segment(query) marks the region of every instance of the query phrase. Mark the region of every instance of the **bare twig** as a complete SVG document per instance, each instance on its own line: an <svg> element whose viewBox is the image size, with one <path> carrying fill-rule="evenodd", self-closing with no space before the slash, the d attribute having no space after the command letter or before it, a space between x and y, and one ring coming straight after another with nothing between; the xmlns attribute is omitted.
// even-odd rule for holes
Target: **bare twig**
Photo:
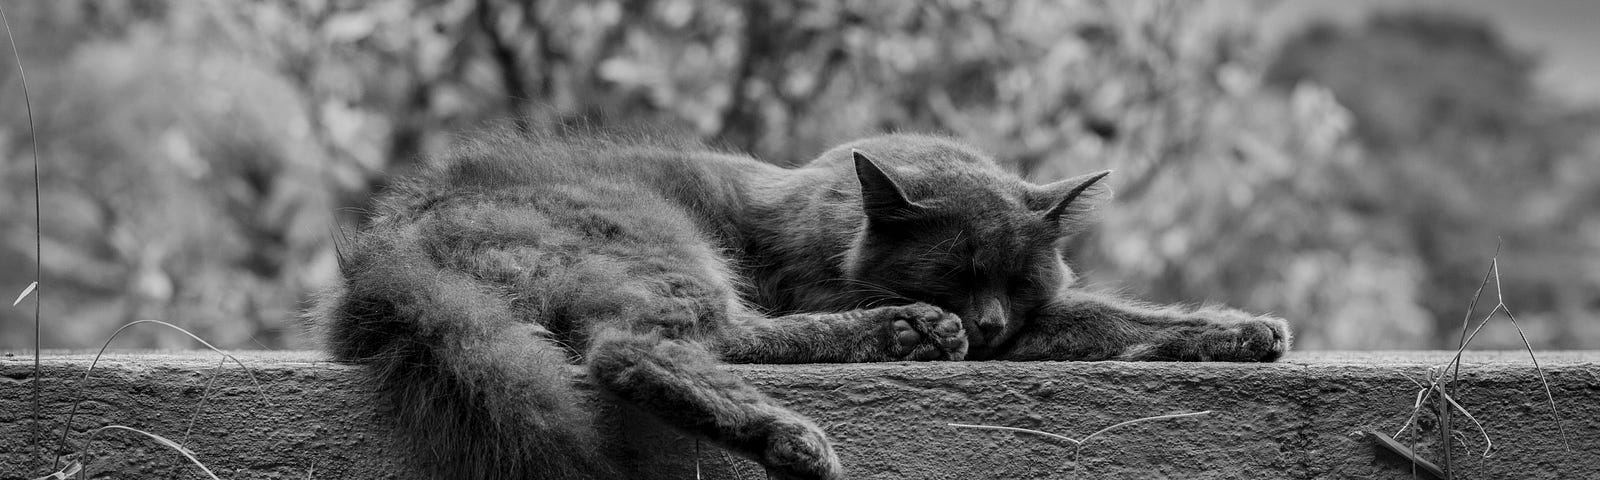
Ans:
<svg viewBox="0 0 1600 480"><path fill-rule="evenodd" d="M1448 478L1443 470L1438 466L1416 454L1412 449L1387 436L1382 433L1374 431L1363 432L1372 438L1381 446L1411 461L1414 465L1422 468L1426 471L1438 478Z"/></svg>

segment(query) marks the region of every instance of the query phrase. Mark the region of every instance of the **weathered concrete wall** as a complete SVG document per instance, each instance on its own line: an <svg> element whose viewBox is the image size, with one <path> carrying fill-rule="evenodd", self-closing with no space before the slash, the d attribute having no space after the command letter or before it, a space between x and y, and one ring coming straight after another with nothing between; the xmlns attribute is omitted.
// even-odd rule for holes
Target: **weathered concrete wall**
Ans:
<svg viewBox="0 0 1600 480"><path fill-rule="evenodd" d="M1418 389L1407 377L1422 379L1430 365L1447 360L1447 352L1295 354L1278 364L1070 363L950 363L728 367L826 427L854 479L1170 478L1414 478L1407 464L1356 433L1367 429L1393 433L1405 421ZM60 422L73 401L83 400L73 436L100 425L121 424L152 431L187 445L222 478L317 478L352 479L401 477L380 423L362 402L352 368L331 363L310 352L241 354L262 384L259 390L236 365L225 365L203 406L200 398L218 357L208 352L113 355L103 358L87 384L77 385L91 357L51 355L44 362L44 410L50 435L60 435ZM1565 451L1526 353L1472 353L1463 369L1460 402L1485 424L1498 449L1488 460L1459 447L1455 455L1459 478L1600 478L1600 352L1552 352L1540 354L1571 445ZM695 458L709 479L762 479L760 470L715 448L678 436L630 413L618 420L657 478L693 480ZM34 478L50 472L31 452L31 358L0 358L0 478ZM106 432L97 439L95 470L108 478L198 478L200 472L168 449L124 433ZM1206 416L1141 423L1107 432L1088 444L1075 464L1070 446L1027 435L951 428L947 422L1032 428L1077 437L1131 418L1202 410L1215 412ZM1472 446L1481 448L1481 437L1475 430L1461 429Z"/></svg>

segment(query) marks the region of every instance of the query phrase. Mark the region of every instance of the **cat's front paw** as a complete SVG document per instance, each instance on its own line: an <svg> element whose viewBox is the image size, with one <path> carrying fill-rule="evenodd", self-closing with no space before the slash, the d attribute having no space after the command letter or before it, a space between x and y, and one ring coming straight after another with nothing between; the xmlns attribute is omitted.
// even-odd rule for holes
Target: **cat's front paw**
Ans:
<svg viewBox="0 0 1600 480"><path fill-rule="evenodd" d="M1236 311L1209 312L1215 316L1205 330L1191 340L1186 353L1201 361L1260 362L1272 362L1282 357L1290 348L1291 336L1287 323L1284 319L1267 316L1252 316Z"/></svg>
<svg viewBox="0 0 1600 480"><path fill-rule="evenodd" d="M844 476L843 469L824 434L820 429L810 422L801 418L780 418L772 422L768 427L766 447L758 461L766 468L768 478L787 480L843 480Z"/></svg>
<svg viewBox="0 0 1600 480"><path fill-rule="evenodd" d="M914 360L918 361L945 360L958 361L964 359L969 347L961 318L937 307L922 303L910 305L878 308L874 310L886 324L888 351L892 360Z"/></svg>

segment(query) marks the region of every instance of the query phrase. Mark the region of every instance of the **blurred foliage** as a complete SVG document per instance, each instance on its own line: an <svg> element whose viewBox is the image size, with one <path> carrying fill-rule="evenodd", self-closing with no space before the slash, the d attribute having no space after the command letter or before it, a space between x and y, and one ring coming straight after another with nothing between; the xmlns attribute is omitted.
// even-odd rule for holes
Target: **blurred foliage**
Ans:
<svg viewBox="0 0 1600 480"><path fill-rule="evenodd" d="M1313 26L1276 49L1260 37L1259 3L1060 1L977 2L574 0L175 2L115 0L58 0L16 4L9 13L29 70L44 162L46 347L84 347L103 338L119 323L139 318L166 318L228 347L304 347L313 344L293 316L315 286L333 280L335 225L355 226L386 172L404 172L460 134L496 121L526 128L620 122L705 138L780 164L798 164L838 141L885 130L942 131L970 140L1029 178L1046 181L1098 168L1115 168L1119 200L1105 212L1102 228L1076 238L1079 265L1100 284L1162 301L1215 301L1278 314L1295 321L1301 346L1315 348L1420 348L1448 342L1498 236L1506 238L1507 302L1528 320L1538 346L1600 346L1600 329L1582 321L1598 310L1594 255L1600 230L1596 216L1600 115L1547 103L1528 79L1533 63L1478 22L1429 13L1389 14L1357 27ZM0 226L0 291L19 291L34 278L30 137L15 71L0 67ZM31 311L0 310L0 348L24 347ZM180 339L143 337L126 345L181 346Z"/></svg>
<svg viewBox="0 0 1600 480"><path fill-rule="evenodd" d="M1326 85L1353 114L1358 139L1367 151L1358 164L1339 175L1340 203L1358 214L1364 230L1384 235L1381 248L1414 262L1416 304L1432 316L1431 330L1455 342L1470 293L1478 286L1497 242L1503 242L1507 302L1522 313L1536 344L1570 348L1600 345L1600 326L1593 320L1600 309L1600 217L1596 216L1600 177L1600 108L1566 106L1561 99L1541 97L1532 80L1536 57L1511 47L1485 21L1451 14L1412 11L1377 14L1355 27L1316 25L1288 40L1265 74L1270 83L1286 87L1307 83ZM1503 327L1486 345L1520 348L1516 334Z"/></svg>

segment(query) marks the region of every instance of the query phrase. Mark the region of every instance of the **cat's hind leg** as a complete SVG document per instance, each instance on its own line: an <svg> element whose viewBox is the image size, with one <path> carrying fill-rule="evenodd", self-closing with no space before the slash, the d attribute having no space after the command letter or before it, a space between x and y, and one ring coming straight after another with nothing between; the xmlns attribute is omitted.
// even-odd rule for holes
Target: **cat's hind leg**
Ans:
<svg viewBox="0 0 1600 480"><path fill-rule="evenodd" d="M801 480L835 480L844 478L842 469L824 433L810 420L777 404L734 375L717 369L715 357L698 342L664 337L659 332L641 333L608 328L594 336L588 362L591 376L603 387L676 428L704 438L756 461L767 468L770 478Z"/></svg>
<svg viewBox="0 0 1600 480"><path fill-rule="evenodd" d="M735 375L718 368L718 358L704 344L725 328L730 309L737 308L733 288L713 266L716 262L705 255L695 262L695 252L688 252L669 262L628 262L625 272L595 272L617 280L610 282L588 281L579 302L566 307L571 312L584 312L589 329L585 359L593 383L677 429L705 439L762 464L772 478L800 480L834 480L843 478L842 469L822 430L805 417L778 404Z"/></svg>

